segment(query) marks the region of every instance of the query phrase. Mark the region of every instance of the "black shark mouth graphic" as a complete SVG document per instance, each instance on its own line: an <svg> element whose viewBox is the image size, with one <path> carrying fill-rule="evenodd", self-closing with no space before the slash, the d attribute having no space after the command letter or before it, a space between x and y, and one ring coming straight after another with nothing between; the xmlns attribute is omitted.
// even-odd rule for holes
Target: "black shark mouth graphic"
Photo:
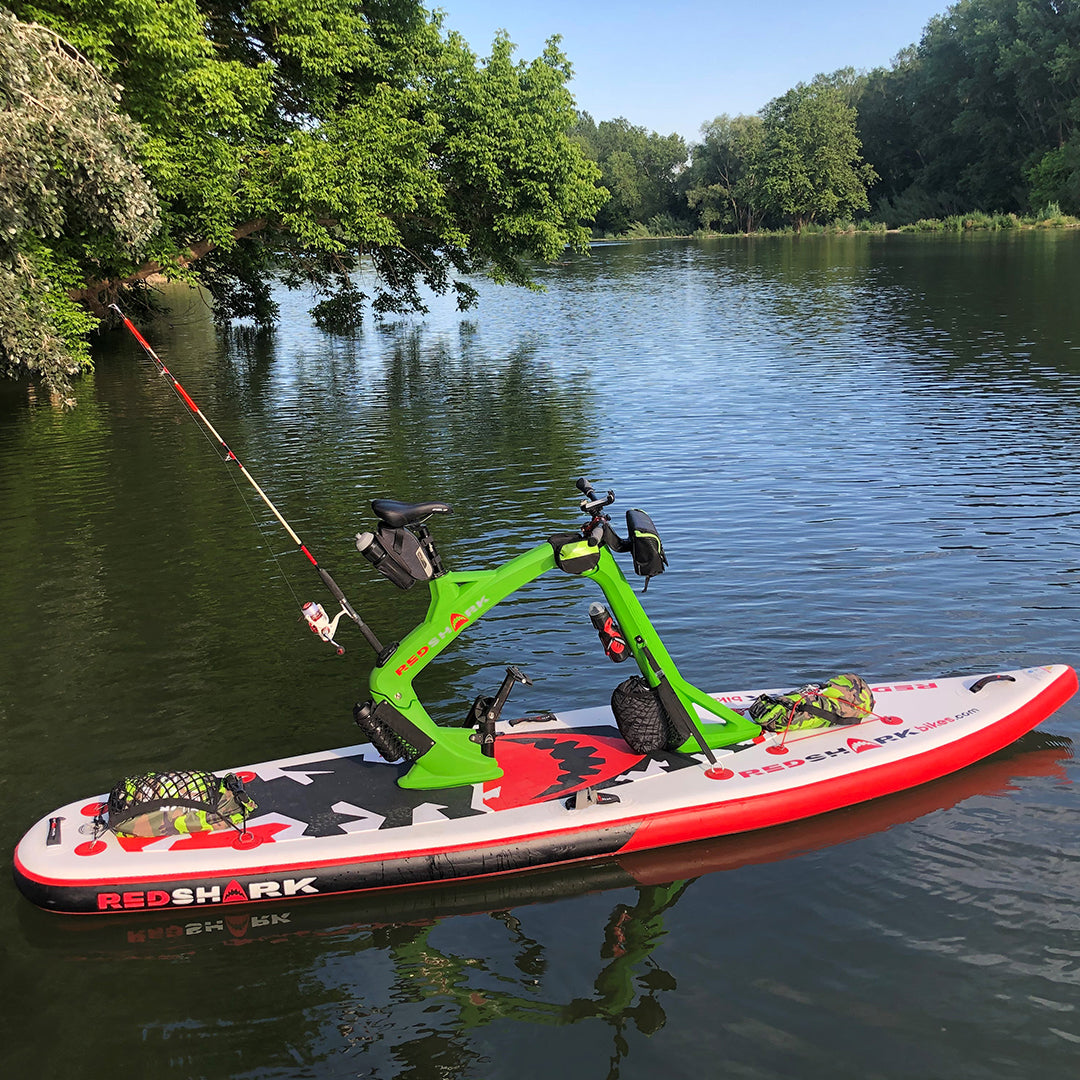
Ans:
<svg viewBox="0 0 1080 1080"><path fill-rule="evenodd" d="M367 759L363 754L332 755L319 759L279 765L267 779L245 776L245 788L259 806L253 821L263 814L278 814L304 824L303 836L315 837L330 836L371 829L405 827L425 821L466 818L478 814L559 798L586 787L617 784L657 762L666 770L694 764L690 757L662 752L644 756L631 751L614 727L603 726L572 731L500 735L495 742L496 757L505 774L501 779L484 784L482 803L474 786L422 791L402 789L397 782L409 766Z"/></svg>
<svg viewBox="0 0 1080 1080"><path fill-rule="evenodd" d="M245 779L245 789L257 803L256 822L259 814L280 814L305 824L304 836L317 837L339 835L365 828L394 828L440 817L450 819L472 816L484 812L472 807L473 791L471 786L433 791L406 790L397 786L397 780L407 770L407 766L368 760L358 755L333 756L292 766L282 765L271 779Z"/></svg>
<svg viewBox="0 0 1080 1080"><path fill-rule="evenodd" d="M535 801L541 801L569 793L583 786L587 786L599 776L606 761L605 757L593 743L581 741L576 737L551 737L536 736L526 737L537 750L548 751L551 762L559 768L559 775L549 786L535 795Z"/></svg>

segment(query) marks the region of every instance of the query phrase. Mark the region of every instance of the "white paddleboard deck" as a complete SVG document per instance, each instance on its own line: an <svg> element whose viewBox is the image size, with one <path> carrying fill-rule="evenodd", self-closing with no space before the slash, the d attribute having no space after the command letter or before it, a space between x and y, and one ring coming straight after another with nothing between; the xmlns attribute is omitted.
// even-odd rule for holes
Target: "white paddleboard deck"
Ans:
<svg viewBox="0 0 1080 1080"><path fill-rule="evenodd" d="M243 832L228 826L190 835L149 838L120 837L94 823L105 810L105 794L81 799L54 810L28 831L15 850L15 878L24 895L43 908L70 913L113 912L268 901L483 877L660 847L782 824L896 792L956 771L1007 746L1058 709L1077 690L1076 672L1063 664L994 674L873 685L876 702L874 717L854 725L775 735L715 752L715 765L702 754L633 753L621 737L608 707L564 713L539 724L499 723L495 754L506 775L486 783L433 791L407 791L396 786L407 765L385 763L369 744L234 768L258 806ZM735 710L747 708L761 690L715 694Z"/></svg>

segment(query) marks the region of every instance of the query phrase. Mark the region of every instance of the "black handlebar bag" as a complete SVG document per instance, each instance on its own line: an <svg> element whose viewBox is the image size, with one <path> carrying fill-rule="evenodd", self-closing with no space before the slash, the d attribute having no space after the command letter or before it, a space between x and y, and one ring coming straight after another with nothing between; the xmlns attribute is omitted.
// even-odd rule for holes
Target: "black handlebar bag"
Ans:
<svg viewBox="0 0 1080 1080"><path fill-rule="evenodd" d="M668 562L664 553L662 543L655 525L650 516L640 509L631 509L626 512L628 538L635 572L646 579L646 589L649 579L663 572Z"/></svg>
<svg viewBox="0 0 1080 1080"><path fill-rule="evenodd" d="M590 543L579 533L556 534L548 540L553 549L556 565L565 572L576 575L595 569L599 562L600 554L600 547Z"/></svg>

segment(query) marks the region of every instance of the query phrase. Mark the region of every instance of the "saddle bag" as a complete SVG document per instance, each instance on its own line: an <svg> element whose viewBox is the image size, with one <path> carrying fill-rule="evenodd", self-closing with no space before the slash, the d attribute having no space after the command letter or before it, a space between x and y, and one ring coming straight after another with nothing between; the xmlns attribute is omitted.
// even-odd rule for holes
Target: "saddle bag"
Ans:
<svg viewBox="0 0 1080 1080"><path fill-rule="evenodd" d="M382 522L376 534L369 532L356 535L356 548L378 571L403 590L409 590L417 581L430 581L435 575L434 567L419 539L406 528L393 528Z"/></svg>

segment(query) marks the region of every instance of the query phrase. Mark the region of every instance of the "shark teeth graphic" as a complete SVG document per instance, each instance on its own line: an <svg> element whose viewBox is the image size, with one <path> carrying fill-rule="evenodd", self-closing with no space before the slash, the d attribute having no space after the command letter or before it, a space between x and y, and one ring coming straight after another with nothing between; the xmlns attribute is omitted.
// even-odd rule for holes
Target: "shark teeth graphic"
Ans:
<svg viewBox="0 0 1080 1080"><path fill-rule="evenodd" d="M246 892L236 879L232 879L225 888L222 897L221 903L246 902L248 897Z"/></svg>
<svg viewBox="0 0 1080 1080"><path fill-rule="evenodd" d="M537 800L545 799L578 785L597 775L605 763L605 759L597 753L595 747L571 739L561 739L557 737L547 739L537 738L535 744L538 749L550 749L552 758L559 764L560 774L557 781L536 796Z"/></svg>
<svg viewBox="0 0 1080 1080"><path fill-rule="evenodd" d="M861 738L852 737L847 740L847 747L854 752L859 753L880 748L878 744Z"/></svg>

